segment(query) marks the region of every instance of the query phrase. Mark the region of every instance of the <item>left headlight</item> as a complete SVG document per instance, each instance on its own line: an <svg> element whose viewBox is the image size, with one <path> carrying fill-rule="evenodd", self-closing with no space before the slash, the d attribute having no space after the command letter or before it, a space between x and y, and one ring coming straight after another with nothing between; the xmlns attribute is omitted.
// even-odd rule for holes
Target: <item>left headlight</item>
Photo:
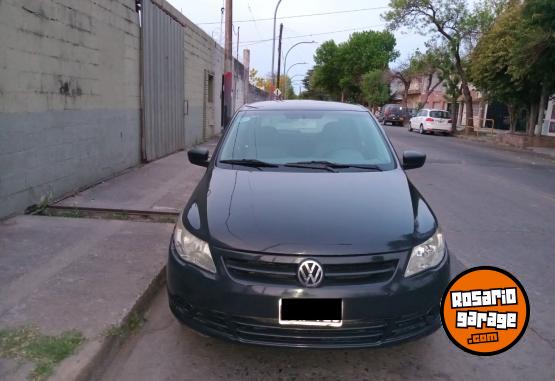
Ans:
<svg viewBox="0 0 555 381"><path fill-rule="evenodd" d="M175 228L173 238L176 251L180 258L189 263L199 267L211 273L216 273L216 269L209 247L208 243L191 234L184 226L182 220L183 216L181 214L178 218Z"/></svg>
<svg viewBox="0 0 555 381"><path fill-rule="evenodd" d="M445 244L444 237L440 229L438 228L432 237L423 243L413 248L405 273L405 277L411 276L430 268L437 266L442 260L445 254Z"/></svg>

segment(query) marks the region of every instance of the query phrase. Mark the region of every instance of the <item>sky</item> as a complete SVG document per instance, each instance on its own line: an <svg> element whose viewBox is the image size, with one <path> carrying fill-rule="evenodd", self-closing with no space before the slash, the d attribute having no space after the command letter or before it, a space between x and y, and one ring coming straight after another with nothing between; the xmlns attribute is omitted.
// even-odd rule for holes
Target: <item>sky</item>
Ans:
<svg viewBox="0 0 555 381"><path fill-rule="evenodd" d="M287 68L296 63L307 63L296 65L288 71L297 93L302 79L306 73L314 64L313 57L315 51L322 42L332 39L339 43L347 40L350 34L356 31L385 29L385 24L379 15L387 10L388 0L282 0L278 10L276 37L279 32L279 24L284 23L282 49L284 53L297 42L316 40L315 44L301 44L292 49L287 59ZM233 5L234 30L239 29L239 60L242 61L242 51L246 48L250 49L251 57L250 67L258 70L259 74L264 75L271 73L273 22L273 17L277 0L234 0ZM225 0L168 0L171 4L223 45L224 32L221 28L221 9L224 5ZM423 49L426 38L414 32L396 31L397 49L401 54L400 61L418 48ZM353 10L358 11L323 15L289 18L293 16ZM233 34L233 55L236 56L237 43L237 35ZM276 43L276 64L277 68L277 41Z"/></svg>

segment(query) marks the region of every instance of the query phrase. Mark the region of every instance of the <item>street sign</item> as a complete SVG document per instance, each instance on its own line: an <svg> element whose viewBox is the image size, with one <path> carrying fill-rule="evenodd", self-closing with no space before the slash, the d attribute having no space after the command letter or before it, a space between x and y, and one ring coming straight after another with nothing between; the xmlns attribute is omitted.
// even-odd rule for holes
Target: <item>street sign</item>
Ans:
<svg viewBox="0 0 555 381"><path fill-rule="evenodd" d="M280 97L280 96L282 93L279 88L277 88L274 90L274 94L276 97Z"/></svg>

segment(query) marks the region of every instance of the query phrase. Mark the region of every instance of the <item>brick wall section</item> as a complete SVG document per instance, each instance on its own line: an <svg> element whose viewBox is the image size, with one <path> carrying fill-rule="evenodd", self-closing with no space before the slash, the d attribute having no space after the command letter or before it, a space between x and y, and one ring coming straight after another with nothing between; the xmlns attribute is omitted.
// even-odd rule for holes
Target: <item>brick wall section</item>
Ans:
<svg viewBox="0 0 555 381"><path fill-rule="evenodd" d="M138 18L133 0L0 0L0 218L20 211L44 197L56 197L97 181L139 163L140 158L139 87L139 35Z"/></svg>

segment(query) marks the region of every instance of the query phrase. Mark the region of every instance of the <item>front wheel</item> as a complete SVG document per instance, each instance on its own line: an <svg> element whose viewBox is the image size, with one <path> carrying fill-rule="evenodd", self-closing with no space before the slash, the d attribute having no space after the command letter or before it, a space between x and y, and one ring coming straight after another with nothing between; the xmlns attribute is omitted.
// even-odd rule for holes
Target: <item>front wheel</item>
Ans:
<svg viewBox="0 0 555 381"><path fill-rule="evenodd" d="M412 131L412 127L410 122L409 121L408 131L411 132Z"/></svg>
<svg viewBox="0 0 555 381"><path fill-rule="evenodd" d="M420 134L424 134L424 131L422 123L419 128L419 132Z"/></svg>

